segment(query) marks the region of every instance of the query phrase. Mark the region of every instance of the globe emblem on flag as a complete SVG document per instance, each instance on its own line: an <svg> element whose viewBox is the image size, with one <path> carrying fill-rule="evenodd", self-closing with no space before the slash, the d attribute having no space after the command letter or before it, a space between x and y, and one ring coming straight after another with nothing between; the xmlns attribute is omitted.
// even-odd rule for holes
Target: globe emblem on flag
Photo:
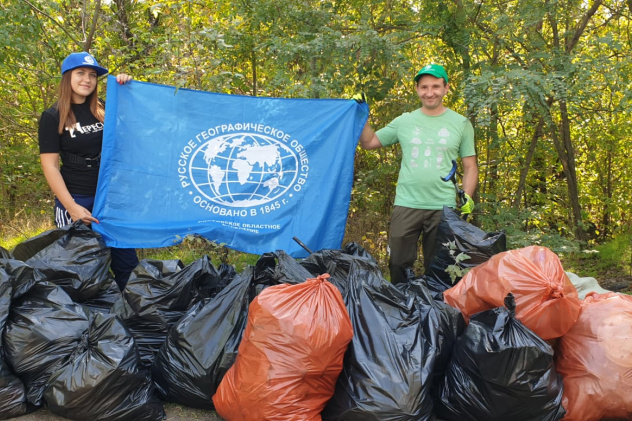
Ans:
<svg viewBox="0 0 632 421"><path fill-rule="evenodd" d="M282 142L274 138L258 134L244 133L234 133L216 137L201 145L191 157L189 168L190 176L196 189L204 196L215 203L229 207L250 207L264 204L274 200L286 193L293 185L298 176L299 168L299 161L295 152Z"/></svg>

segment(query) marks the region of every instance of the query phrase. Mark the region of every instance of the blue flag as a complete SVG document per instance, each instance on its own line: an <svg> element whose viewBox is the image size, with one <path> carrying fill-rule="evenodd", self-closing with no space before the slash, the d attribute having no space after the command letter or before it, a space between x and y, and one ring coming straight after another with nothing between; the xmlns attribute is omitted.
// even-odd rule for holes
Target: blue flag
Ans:
<svg viewBox="0 0 632 421"><path fill-rule="evenodd" d="M283 250L295 257L305 257L307 253L293 238L297 238L312 250L341 248L347 218L353 177L355 151L360 134L368 117L368 105L351 100L267 98L211 93L136 81L120 86L113 76L108 76L106 113L100 173L93 213L101 224L93 224L93 229L102 235L108 246L124 248L149 248L169 246L179 243L188 235L196 234L236 250L255 254Z"/></svg>

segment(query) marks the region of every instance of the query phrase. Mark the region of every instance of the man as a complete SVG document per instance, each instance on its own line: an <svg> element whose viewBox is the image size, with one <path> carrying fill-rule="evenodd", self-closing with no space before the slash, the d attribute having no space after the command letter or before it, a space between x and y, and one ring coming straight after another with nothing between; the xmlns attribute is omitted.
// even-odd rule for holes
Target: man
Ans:
<svg viewBox="0 0 632 421"><path fill-rule="evenodd" d="M454 184L440 180L450 172L453 159L461 158L463 167L462 187L466 195L466 202L460 209L462 213L471 213L474 207L473 195L478 183L478 177L473 126L467 118L446 107L442 100L449 91L448 76L442 65L430 64L421 69L414 78L416 91L421 101L421 108L411 112L403 114L375 133L367 122L360 137L360 146L368 150L399 143L402 150L402 160L397 184L395 202L390 222L389 243L389 267L393 284L407 281L407 272L413 265L417 256L417 243L421 235L425 269L427 269L435 253L435 238L443 206L456 207Z"/></svg>

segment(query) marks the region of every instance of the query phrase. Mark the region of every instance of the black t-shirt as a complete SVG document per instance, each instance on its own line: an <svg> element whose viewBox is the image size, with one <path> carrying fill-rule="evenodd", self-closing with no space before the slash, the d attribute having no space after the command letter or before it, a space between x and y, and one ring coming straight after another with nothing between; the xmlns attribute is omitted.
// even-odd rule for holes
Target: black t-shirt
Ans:
<svg viewBox="0 0 632 421"><path fill-rule="evenodd" d="M48 109L42 113L39 124L39 143L40 153L59 153L62 161L60 171L70 194L95 195L96 191L99 170L98 166L87 167L86 165L78 163L64 162L64 154L72 154L82 158L88 158L92 159L100 156L102 146L103 124L92 114L88 103L72 104L72 110L78 123L72 128L65 128L62 134L58 135L59 113L56 105Z"/></svg>

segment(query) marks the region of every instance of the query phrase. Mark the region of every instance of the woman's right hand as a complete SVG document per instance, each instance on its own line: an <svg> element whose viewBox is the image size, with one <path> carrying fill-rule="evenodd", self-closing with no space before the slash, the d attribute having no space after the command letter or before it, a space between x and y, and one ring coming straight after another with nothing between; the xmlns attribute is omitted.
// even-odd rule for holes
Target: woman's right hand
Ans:
<svg viewBox="0 0 632 421"><path fill-rule="evenodd" d="M59 153L45 153L40 155L42 167L45 177L52 191L57 198L68 212L72 221L81 220L84 224L89 225L93 222L98 223L100 222L92 216L91 212L84 207L76 203L69 192L61 175L59 168Z"/></svg>
<svg viewBox="0 0 632 421"><path fill-rule="evenodd" d="M99 223L97 219L92 216L91 212L87 210L87 209L80 205L75 203L75 204L69 208L71 209L67 209L73 222L79 220L80 220L85 224L89 226L92 222Z"/></svg>

